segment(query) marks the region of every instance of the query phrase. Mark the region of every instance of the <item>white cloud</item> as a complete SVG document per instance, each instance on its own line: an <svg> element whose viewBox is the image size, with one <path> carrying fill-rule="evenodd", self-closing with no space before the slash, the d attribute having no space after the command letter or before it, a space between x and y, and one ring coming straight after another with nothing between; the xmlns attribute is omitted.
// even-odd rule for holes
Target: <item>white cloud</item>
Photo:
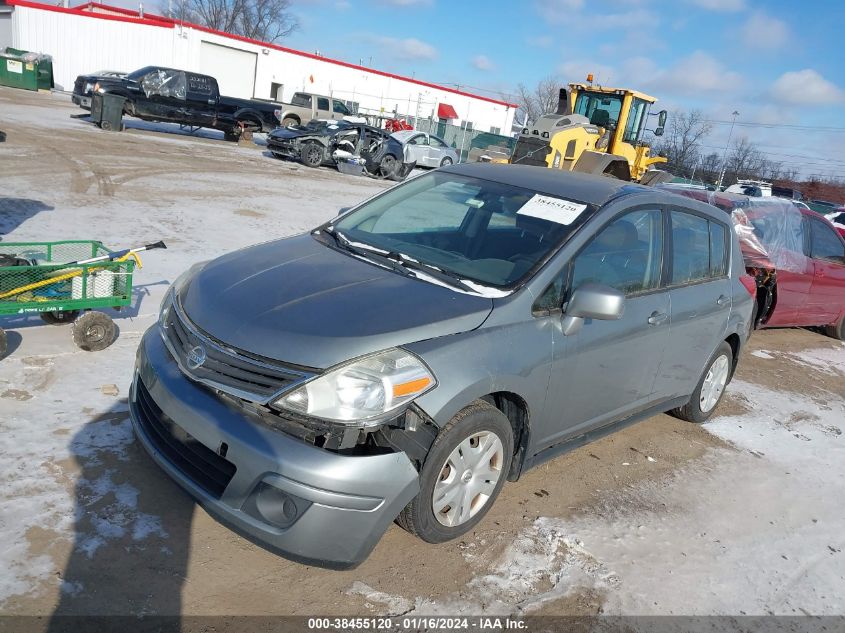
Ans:
<svg viewBox="0 0 845 633"><path fill-rule="evenodd" d="M789 28L785 22L766 14L761 11L757 11L750 16L741 29L741 36L744 44L752 48L773 50L781 48L788 43L791 37Z"/></svg>
<svg viewBox="0 0 845 633"><path fill-rule="evenodd" d="M690 96L699 96L703 93L713 93L735 91L742 82L742 78L738 73L727 70L713 57L702 51L697 51L692 54L679 60L675 65L667 69L653 73L652 78L645 82L644 89L653 90L658 97L662 93Z"/></svg>
<svg viewBox="0 0 845 633"><path fill-rule="evenodd" d="M712 11L731 12L737 12L746 8L746 4L745 0L689 0L690 3L701 8Z"/></svg>
<svg viewBox="0 0 845 633"><path fill-rule="evenodd" d="M404 60L433 60L437 58L438 52L434 46L415 38L400 39L389 37L380 36L374 38L374 41L384 49L386 54Z"/></svg>
<svg viewBox="0 0 845 633"><path fill-rule="evenodd" d="M775 81L771 89L771 96L776 100L782 103L801 105L825 105L845 103L845 91L823 77L816 71L812 69L805 69L798 71L786 72Z"/></svg>
<svg viewBox="0 0 845 633"><path fill-rule="evenodd" d="M483 55L476 55L471 61L472 66L478 70L484 71L488 71L492 70L496 67L491 60L487 56Z"/></svg>

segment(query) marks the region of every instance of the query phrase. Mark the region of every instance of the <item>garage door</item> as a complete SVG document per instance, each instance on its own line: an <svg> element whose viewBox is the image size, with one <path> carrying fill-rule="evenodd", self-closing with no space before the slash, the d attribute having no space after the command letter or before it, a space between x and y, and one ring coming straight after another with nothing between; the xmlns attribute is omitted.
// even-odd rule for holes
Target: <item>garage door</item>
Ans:
<svg viewBox="0 0 845 633"><path fill-rule="evenodd" d="M222 95L243 98L252 98L254 94L257 54L252 52L202 41L200 55L200 64L201 72L216 78Z"/></svg>

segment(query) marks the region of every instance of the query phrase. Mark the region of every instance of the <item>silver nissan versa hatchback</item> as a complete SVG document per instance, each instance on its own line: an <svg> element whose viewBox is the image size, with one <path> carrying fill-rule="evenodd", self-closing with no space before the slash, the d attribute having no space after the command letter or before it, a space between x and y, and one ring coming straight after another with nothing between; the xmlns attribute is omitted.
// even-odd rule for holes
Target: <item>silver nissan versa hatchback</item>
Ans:
<svg viewBox="0 0 845 633"><path fill-rule="evenodd" d="M752 299L743 282L743 260L728 216L709 205L661 191L608 178L524 166L467 164L437 170L385 191L309 233L250 247L193 267L175 282L163 302L158 323L145 332L129 401L136 435L156 462L220 521L260 545L294 559L337 568L361 563L393 520L428 542L443 542L467 532L485 516L504 484L555 455L664 410L695 423L710 417L730 380L749 331Z"/></svg>

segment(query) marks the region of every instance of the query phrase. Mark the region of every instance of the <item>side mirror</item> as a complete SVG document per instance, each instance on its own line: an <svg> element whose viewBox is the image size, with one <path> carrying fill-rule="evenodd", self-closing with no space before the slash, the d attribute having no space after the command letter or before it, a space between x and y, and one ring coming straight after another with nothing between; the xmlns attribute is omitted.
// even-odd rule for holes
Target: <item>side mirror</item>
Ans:
<svg viewBox="0 0 845 633"><path fill-rule="evenodd" d="M666 123L668 114L666 110L663 110L658 113L658 127L660 128L664 128Z"/></svg>
<svg viewBox="0 0 845 633"><path fill-rule="evenodd" d="M624 316L625 296L621 291L604 285L587 283L579 287L574 293L565 307L562 323L562 333L567 336L577 333L583 325L584 319L617 320Z"/></svg>
<svg viewBox="0 0 845 633"><path fill-rule="evenodd" d="M653 131L654 136L661 137L664 133L664 127L658 127Z"/></svg>

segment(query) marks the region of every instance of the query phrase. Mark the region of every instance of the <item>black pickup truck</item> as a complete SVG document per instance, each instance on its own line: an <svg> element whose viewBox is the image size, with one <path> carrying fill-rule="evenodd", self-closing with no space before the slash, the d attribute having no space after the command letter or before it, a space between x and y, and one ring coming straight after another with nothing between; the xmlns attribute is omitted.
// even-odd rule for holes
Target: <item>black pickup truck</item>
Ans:
<svg viewBox="0 0 845 633"><path fill-rule="evenodd" d="M149 121L174 122L185 126L210 128L223 131L227 140L238 140L243 131L254 132L263 131L268 132L280 125L278 117L281 112L275 103L256 100L247 100L221 96L216 79L207 75L156 66L148 66L127 74L113 73L77 76L71 101L85 109L90 109L93 92L118 94L126 98L124 109L126 115Z"/></svg>

